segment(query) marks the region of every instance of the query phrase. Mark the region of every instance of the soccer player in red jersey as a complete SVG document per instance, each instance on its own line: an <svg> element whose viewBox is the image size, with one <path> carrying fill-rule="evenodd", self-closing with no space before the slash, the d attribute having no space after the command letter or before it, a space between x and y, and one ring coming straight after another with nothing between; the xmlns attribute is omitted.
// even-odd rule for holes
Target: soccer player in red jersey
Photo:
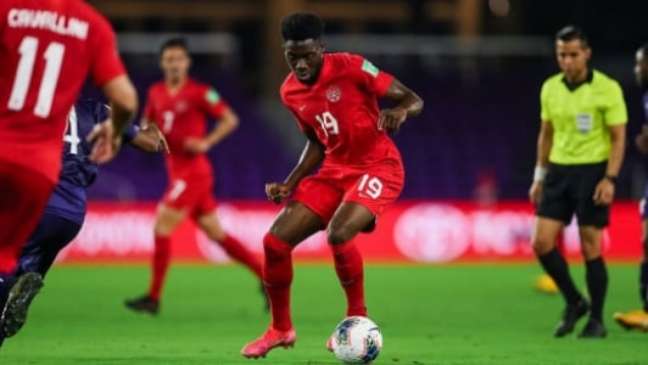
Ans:
<svg viewBox="0 0 648 365"><path fill-rule="evenodd" d="M40 219L47 201L57 182L61 166L62 145L67 116L88 74L102 90L112 104L112 122L102 124L92 136L97 140L91 157L100 164L112 158L121 140L122 130L137 108L137 96L117 53L114 34L109 22L82 0L1 0L0 5L0 142L0 250L0 273L9 273L14 269L19 252Z"/></svg>
<svg viewBox="0 0 648 365"><path fill-rule="evenodd" d="M159 310L160 295L170 262L171 248L170 236L177 226L188 216L203 230L210 239L218 243L230 257L246 266L261 280L262 261L235 238L224 231L215 213L216 204L213 195L214 178L212 168L205 153L220 142L236 129L239 118L213 88L193 80L188 76L191 60L186 42L182 39L170 39L161 47L160 64L164 74L164 81L150 86L142 124L155 123L166 137L170 151L166 160L169 179L169 186L159 207L154 229L155 240L150 289L146 295L126 301L126 306L131 309L156 314ZM214 129L207 134L207 116L219 121Z"/></svg>
<svg viewBox="0 0 648 365"><path fill-rule="evenodd" d="M388 134L399 129L408 117L417 115L422 111L423 101L413 92L392 76L380 70L363 57L346 53L325 53L322 39L323 23L317 15L306 13L295 13L282 20L282 31L286 60L291 70L280 90L282 101L294 115L308 140L298 164L283 183L271 183L266 186L266 192L271 201L280 202L292 195L291 200L278 216L264 239L265 262L263 279L271 304L272 322L269 328L261 337L246 345L241 351L243 356L250 358L264 357L272 348L292 346L297 341L290 314L290 287L293 276L291 253L296 245L319 230L326 229L328 240L333 252L336 271L345 292L347 301L347 316L366 316L363 282L363 262L359 251L352 241L356 234L373 230L378 215L400 195L404 181L404 172L400 154ZM378 101L381 97L397 103L395 107L379 111ZM318 173L309 175L321 164Z"/></svg>

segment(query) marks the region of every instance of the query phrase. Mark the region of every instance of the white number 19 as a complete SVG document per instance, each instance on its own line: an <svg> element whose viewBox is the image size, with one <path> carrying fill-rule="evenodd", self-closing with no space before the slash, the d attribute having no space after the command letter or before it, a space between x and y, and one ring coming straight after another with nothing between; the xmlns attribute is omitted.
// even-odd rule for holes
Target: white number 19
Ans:
<svg viewBox="0 0 648 365"><path fill-rule="evenodd" d="M383 184L379 178L375 177L370 177L368 173L362 176L362 177L358 186L358 191L363 192L370 196L373 199L377 199L382 194L383 188Z"/></svg>
<svg viewBox="0 0 648 365"><path fill-rule="evenodd" d="M320 115L316 115L316 119L319 123L326 136L331 135L335 135L339 134L339 127L338 122L334 116L328 111L326 111Z"/></svg>
<svg viewBox="0 0 648 365"><path fill-rule="evenodd" d="M43 56L46 63L39 90L37 101L34 110L35 115L42 118L47 118L50 114L54 96L60 73L65 52L65 46L57 42L52 42L45 51ZM8 110L19 111L23 109L33 74L39 42L37 38L30 36L26 36L22 41L19 47L20 59L8 104Z"/></svg>

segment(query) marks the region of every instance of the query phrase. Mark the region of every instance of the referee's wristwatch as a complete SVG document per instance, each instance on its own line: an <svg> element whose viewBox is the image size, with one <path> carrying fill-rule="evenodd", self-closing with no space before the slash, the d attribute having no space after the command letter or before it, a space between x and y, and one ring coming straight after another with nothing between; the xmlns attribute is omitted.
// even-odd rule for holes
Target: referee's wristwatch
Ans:
<svg viewBox="0 0 648 365"><path fill-rule="evenodd" d="M613 184L616 184L618 177L613 175L611 175L607 174L603 177Z"/></svg>

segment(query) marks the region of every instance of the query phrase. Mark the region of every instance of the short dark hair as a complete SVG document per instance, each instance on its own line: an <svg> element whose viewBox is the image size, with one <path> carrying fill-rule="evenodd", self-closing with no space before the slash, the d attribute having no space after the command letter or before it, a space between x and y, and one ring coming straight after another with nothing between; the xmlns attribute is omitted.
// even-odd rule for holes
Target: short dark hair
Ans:
<svg viewBox="0 0 648 365"><path fill-rule="evenodd" d="M175 38L170 38L164 41L160 47L159 55L163 55L161 54L166 50L170 48L182 48L188 55L189 53L189 48L188 43L186 39L181 37L173 37Z"/></svg>
<svg viewBox="0 0 648 365"><path fill-rule="evenodd" d="M281 30L284 41L301 41L309 39L321 39L324 29L324 23L318 15L312 13L302 12L298 12L289 15L283 18L281 24Z"/></svg>
<svg viewBox="0 0 648 365"><path fill-rule="evenodd" d="M556 34L556 40L567 42L579 39L584 47L589 47L589 42L587 36L582 29L576 26L572 25L568 25L560 29Z"/></svg>

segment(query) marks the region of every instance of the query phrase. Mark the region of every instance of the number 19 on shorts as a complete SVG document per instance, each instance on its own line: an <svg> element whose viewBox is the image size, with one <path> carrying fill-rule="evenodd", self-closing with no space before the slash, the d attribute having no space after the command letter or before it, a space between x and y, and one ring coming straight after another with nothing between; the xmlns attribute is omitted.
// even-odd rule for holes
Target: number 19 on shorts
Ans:
<svg viewBox="0 0 648 365"><path fill-rule="evenodd" d="M366 194L373 199L379 198L382 193L383 189L383 184L381 180L376 177L371 177L368 173L362 176L358 185L358 191Z"/></svg>

